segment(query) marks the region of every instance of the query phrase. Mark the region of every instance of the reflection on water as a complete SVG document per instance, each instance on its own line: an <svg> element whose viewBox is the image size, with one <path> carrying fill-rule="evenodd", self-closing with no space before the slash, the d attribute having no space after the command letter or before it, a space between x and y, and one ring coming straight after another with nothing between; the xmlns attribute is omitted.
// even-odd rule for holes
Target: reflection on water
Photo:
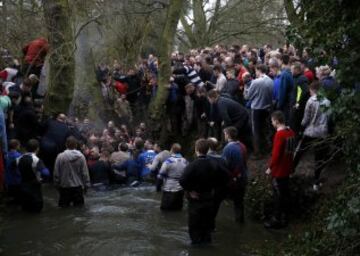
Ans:
<svg viewBox="0 0 360 256"><path fill-rule="evenodd" d="M15 209L7 209L2 233L0 239L0 245L4 250L4 255L33 255L40 256L57 255L62 256L99 255L103 256L118 255L128 256L133 255L174 256L249 255L245 253L252 247L261 247L267 240L280 239L282 235L270 233L263 229L261 224L248 222L243 225L236 225L233 221L232 206L227 203L223 204L217 220L217 231L214 235L213 245L205 248L195 248L190 246L187 232L186 211L171 213L164 213L159 210L160 204L160 194L155 193L153 187L147 186L135 188L122 188L106 192L98 192L90 191L86 198L86 207L81 209L61 209L57 207L57 191L48 185L44 189L45 206L42 213L37 215L30 215Z"/></svg>

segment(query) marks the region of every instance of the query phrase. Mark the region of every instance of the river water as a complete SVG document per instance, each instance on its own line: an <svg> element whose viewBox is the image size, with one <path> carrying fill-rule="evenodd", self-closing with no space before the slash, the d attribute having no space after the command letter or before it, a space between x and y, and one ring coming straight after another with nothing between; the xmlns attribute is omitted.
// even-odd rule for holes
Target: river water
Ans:
<svg viewBox="0 0 360 256"><path fill-rule="evenodd" d="M261 223L255 223L248 220L242 225L234 224L232 206L228 202L223 203L217 219L217 230L213 236L213 245L206 247L192 247L188 238L186 208L181 212L164 213L159 210L160 202L160 194L156 193L154 187L148 186L133 188L121 188L105 192L89 191L86 197L86 207L78 209L74 208L62 209L57 207L57 193L55 189L48 185L43 187L45 205L41 214L30 215L14 208L7 209L3 216L2 232L0 238L0 247L4 250L3 255L27 255L46 256L50 255L73 256L81 255L92 256L120 255L125 256L135 255L154 256L176 256L249 255L250 248L258 248L270 241L281 239L284 234L272 233L264 229Z"/></svg>

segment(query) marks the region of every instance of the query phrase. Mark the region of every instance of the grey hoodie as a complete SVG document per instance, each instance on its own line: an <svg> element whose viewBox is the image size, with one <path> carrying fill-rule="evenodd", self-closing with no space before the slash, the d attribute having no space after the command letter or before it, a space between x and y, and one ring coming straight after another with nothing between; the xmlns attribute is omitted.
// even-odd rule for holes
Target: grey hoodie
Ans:
<svg viewBox="0 0 360 256"><path fill-rule="evenodd" d="M68 149L58 155L56 159L54 171L54 185L63 188L79 187L80 186L83 188L90 187L90 180L89 173L85 158L81 152L77 150L70 150Z"/></svg>

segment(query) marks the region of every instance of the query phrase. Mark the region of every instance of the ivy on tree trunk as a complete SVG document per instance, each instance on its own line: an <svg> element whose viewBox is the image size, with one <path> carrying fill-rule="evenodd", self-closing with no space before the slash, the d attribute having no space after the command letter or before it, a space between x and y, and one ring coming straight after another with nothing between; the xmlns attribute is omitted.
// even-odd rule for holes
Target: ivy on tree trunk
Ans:
<svg viewBox="0 0 360 256"><path fill-rule="evenodd" d="M169 79L171 75L171 62L170 57L176 33L177 26L178 24L183 7L184 1L182 0L171 0L169 4L167 12L166 22L162 33L161 40L159 44L159 76L157 93L151 105L150 113L153 120L161 120L164 115L165 105L168 95L168 90L166 86L169 84Z"/></svg>
<svg viewBox="0 0 360 256"><path fill-rule="evenodd" d="M74 56L74 38L73 29L70 17L71 12L68 0L44 0L43 3L45 20L48 32L48 38L51 49L49 62L50 66L49 79L49 83L47 95L45 102L45 110L49 113L56 113L58 112L67 113L73 96L74 86L75 63Z"/></svg>

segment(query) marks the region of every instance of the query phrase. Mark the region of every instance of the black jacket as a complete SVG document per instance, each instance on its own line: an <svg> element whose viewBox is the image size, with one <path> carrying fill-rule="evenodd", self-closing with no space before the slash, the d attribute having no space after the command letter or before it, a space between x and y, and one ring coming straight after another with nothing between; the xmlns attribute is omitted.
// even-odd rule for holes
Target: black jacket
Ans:
<svg viewBox="0 0 360 256"><path fill-rule="evenodd" d="M192 162L186 167L182 176L180 179L180 184L185 190L189 192L194 191L200 194L200 200L203 194L207 197L210 196L210 197L214 195L214 191L218 189L227 185L228 179L228 175L226 170L222 170L222 168L219 164L219 162L209 157L205 156L201 156Z"/></svg>
<svg viewBox="0 0 360 256"><path fill-rule="evenodd" d="M219 98L213 107L214 107L218 110L213 109L213 113L217 111L218 114L220 119L224 122L224 126L226 127L241 123L243 125L249 121L249 115L246 109L239 103L231 99L223 97L219 97ZM214 120L219 119L213 117L212 120Z"/></svg>

